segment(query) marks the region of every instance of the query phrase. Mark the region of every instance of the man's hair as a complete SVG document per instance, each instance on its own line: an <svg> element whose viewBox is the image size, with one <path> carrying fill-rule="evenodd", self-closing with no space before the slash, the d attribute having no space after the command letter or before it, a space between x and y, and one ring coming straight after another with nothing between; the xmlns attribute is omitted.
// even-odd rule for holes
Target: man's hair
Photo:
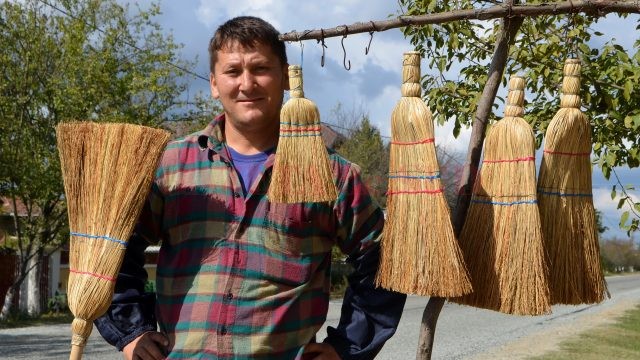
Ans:
<svg viewBox="0 0 640 360"><path fill-rule="evenodd" d="M259 18L250 16L240 16L229 20L220 26L216 31L209 43L210 70L213 74L215 64L217 60L217 52L221 50L235 42L246 48L252 49L258 44L263 44L269 46L273 52L280 60L282 65L287 64L287 59L285 45L283 41L279 40L279 32L269 23Z"/></svg>

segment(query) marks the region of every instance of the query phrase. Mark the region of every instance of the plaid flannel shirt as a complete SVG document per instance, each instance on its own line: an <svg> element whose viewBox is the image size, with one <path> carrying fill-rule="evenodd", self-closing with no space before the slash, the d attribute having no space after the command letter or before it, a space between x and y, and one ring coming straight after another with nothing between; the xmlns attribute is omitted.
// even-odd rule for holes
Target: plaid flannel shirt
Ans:
<svg viewBox="0 0 640 360"><path fill-rule="evenodd" d="M335 243L356 262L356 274L360 266L360 277L351 281L350 298L359 297L363 309L344 308L340 328L329 328L329 341L344 358L367 348L358 358L372 357L395 330L404 304L404 295L387 292L371 286L377 263L378 239L382 231L383 217L381 210L372 200L360 178L358 168L334 153L330 153L330 162L339 194L337 202L282 204L270 202L267 195L274 155L268 158L261 173L244 197L240 180L228 156L222 133L225 119L222 115L203 131L169 143L162 157L150 195L136 232L150 243L162 241L157 267L157 297L156 312L160 329L169 336L171 350L167 358L180 359L206 358L217 359L239 359L250 358L289 359L300 358L305 344L315 340L315 334L325 322L329 299L331 248ZM366 302L382 314L349 330L359 312L367 310ZM153 326L148 324L120 335L118 347ZM109 324L97 324L102 333L123 310L113 304ZM126 293L130 289L120 288L119 293Z"/></svg>

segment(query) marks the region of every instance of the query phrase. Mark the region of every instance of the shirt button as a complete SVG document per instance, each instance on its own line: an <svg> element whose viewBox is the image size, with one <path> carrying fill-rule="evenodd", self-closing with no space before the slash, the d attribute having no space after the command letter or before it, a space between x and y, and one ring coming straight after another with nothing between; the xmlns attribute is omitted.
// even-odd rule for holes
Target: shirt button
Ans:
<svg viewBox="0 0 640 360"><path fill-rule="evenodd" d="M220 334L223 335L225 335L227 332L227 328L224 326L222 326L220 330Z"/></svg>
<svg viewBox="0 0 640 360"><path fill-rule="evenodd" d="M237 192L234 192L233 195L235 198L239 198L240 196L241 195Z"/></svg>
<svg viewBox="0 0 640 360"><path fill-rule="evenodd" d="M225 300L227 301L231 301L233 298L233 294L231 293L227 293L225 296Z"/></svg>

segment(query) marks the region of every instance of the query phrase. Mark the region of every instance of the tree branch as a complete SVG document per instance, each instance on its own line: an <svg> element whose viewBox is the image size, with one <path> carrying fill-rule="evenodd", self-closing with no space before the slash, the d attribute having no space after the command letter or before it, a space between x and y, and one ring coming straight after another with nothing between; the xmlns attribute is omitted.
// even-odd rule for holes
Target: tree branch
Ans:
<svg viewBox="0 0 640 360"><path fill-rule="evenodd" d="M354 23L350 25L341 25L336 27L317 30L294 31L279 35L282 41L318 40L350 34L377 32L413 25L414 26L432 24L438 24L462 20L487 20L501 18L516 18L575 13L597 14L599 16L614 12L619 13L640 13L640 3L627 1L595 0L573 0L531 5L520 5L516 6L503 4L481 9L468 9L412 16L399 16L395 19Z"/></svg>

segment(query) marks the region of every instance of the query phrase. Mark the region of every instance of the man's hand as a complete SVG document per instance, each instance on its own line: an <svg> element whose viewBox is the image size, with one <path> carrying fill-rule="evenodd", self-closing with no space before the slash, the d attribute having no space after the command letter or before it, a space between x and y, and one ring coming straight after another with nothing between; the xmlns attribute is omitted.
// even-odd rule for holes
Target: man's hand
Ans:
<svg viewBox="0 0 640 360"><path fill-rule="evenodd" d="M303 359L322 360L341 360L340 356L337 353L334 348L330 344L322 343L310 343L305 346L303 354Z"/></svg>
<svg viewBox="0 0 640 360"><path fill-rule="evenodd" d="M166 358L167 348L169 342L166 336L159 332L151 331L142 334L123 348L123 355L126 360L162 360Z"/></svg>

